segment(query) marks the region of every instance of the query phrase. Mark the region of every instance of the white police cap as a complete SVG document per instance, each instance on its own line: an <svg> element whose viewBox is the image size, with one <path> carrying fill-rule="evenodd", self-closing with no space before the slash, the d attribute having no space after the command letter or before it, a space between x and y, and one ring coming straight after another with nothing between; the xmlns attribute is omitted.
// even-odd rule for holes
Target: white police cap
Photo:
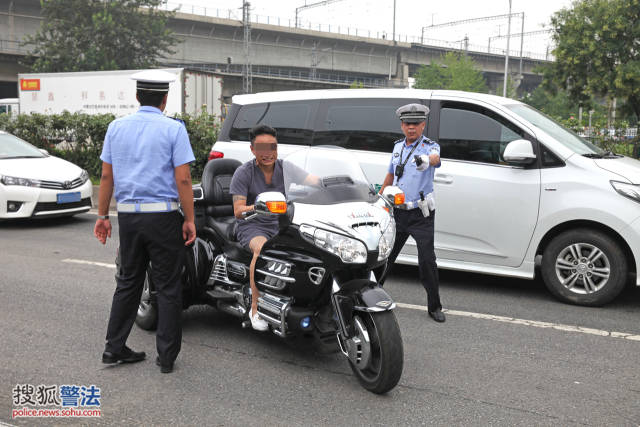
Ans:
<svg viewBox="0 0 640 427"><path fill-rule="evenodd" d="M141 90L159 92L168 92L170 83L176 80L177 76L175 74L160 70L147 70L136 73L131 76L131 79L136 80L136 89Z"/></svg>
<svg viewBox="0 0 640 427"><path fill-rule="evenodd" d="M411 103L400 107L396 110L396 115L401 121L411 123L419 123L426 120L427 115L429 112L429 108L424 105L415 103Z"/></svg>

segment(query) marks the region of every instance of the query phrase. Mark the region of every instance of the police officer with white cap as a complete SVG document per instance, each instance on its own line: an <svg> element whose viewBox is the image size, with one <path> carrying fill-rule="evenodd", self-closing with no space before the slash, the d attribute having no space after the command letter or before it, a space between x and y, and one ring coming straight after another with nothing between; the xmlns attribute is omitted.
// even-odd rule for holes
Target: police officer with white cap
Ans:
<svg viewBox="0 0 640 427"><path fill-rule="evenodd" d="M163 373L170 373L181 347L181 331L182 295L181 274L184 262L185 247L195 240L196 233L194 221L193 195L189 164L195 160L184 124L161 114L167 103L169 83L176 79L176 75L160 70L150 70L133 74L132 79L136 80L136 97L142 107L135 113L115 120L108 127L101 156L102 166L97 219L93 233L104 245L112 230L108 212L114 187L118 213L120 248L120 269L116 275L117 286L113 298L106 338L106 344L102 359L103 363L134 363L145 359L145 353L131 350L126 343L135 319L149 261L153 266L152 276L157 298L158 319L156 342L158 355L156 362ZM180 201L184 217L178 211Z"/></svg>
<svg viewBox="0 0 640 427"><path fill-rule="evenodd" d="M396 223L396 237L394 247L388 261L387 270L381 279L382 283L409 236L413 237L417 244L420 276L423 285L427 293L429 315L437 322L445 322L439 295L439 283L434 244L435 201L433 197L433 181L435 168L440 167L440 145L423 135L429 110L426 106L414 103L402 106L396 110L396 115L401 121L401 128L406 138L395 142L388 171L380 191L382 193L385 187L393 184L401 188L405 194L405 205L393 210Z"/></svg>

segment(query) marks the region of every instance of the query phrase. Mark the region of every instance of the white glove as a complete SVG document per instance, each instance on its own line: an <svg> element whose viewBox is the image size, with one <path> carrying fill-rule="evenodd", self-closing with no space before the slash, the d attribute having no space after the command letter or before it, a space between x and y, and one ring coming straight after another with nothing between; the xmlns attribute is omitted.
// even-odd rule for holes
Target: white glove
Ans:
<svg viewBox="0 0 640 427"><path fill-rule="evenodd" d="M413 162L417 164L416 169L421 172L426 171L429 167L429 163L430 161L428 155L417 155L415 156L414 157Z"/></svg>

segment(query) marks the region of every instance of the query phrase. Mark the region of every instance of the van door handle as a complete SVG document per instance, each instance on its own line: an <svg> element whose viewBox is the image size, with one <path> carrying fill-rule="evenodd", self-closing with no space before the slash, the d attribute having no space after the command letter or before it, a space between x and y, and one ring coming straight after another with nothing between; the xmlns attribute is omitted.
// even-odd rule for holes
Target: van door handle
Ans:
<svg viewBox="0 0 640 427"><path fill-rule="evenodd" d="M451 184L453 182L453 178L451 175L443 174L436 174L434 178L434 182L439 183L447 184Z"/></svg>

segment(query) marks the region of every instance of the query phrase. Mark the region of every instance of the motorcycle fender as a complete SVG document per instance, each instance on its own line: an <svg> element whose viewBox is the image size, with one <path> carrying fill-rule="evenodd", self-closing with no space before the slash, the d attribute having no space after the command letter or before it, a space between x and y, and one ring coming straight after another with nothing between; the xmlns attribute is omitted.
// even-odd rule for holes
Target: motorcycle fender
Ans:
<svg viewBox="0 0 640 427"><path fill-rule="evenodd" d="M380 312L393 310L396 305L386 291L375 282L362 279L356 279L341 285L339 291L335 293L332 298L335 310L338 311L339 323L342 335L345 339L351 337L353 333L353 312Z"/></svg>
<svg viewBox="0 0 640 427"><path fill-rule="evenodd" d="M358 302L354 307L354 310L368 312L380 312L393 310L396 306L396 304L387 292L376 284L376 286L363 288L356 292L356 298Z"/></svg>

